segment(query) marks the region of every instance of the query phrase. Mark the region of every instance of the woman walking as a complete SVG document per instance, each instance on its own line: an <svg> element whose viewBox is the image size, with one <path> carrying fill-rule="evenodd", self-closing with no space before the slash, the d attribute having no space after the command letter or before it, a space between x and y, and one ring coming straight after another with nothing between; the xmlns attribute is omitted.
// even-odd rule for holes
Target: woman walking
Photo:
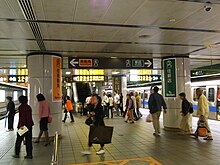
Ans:
<svg viewBox="0 0 220 165"><path fill-rule="evenodd" d="M92 97L92 101L91 102L92 106L90 111L89 114L89 115L93 117L93 124L96 126L105 126L104 119L103 121L104 115L104 113L103 108L101 104L102 100L101 102L101 97L96 94L95 93ZM91 154L90 149L92 145L93 144L89 142L88 145L88 150L83 151L82 154L87 155ZM104 148L104 144L100 144L101 147L99 151L95 153L98 155L104 154L105 152Z"/></svg>
<svg viewBox="0 0 220 165"><path fill-rule="evenodd" d="M15 155L13 155L14 158L18 158L21 156L19 156L21 145L22 142L25 137L26 145L26 151L27 155L23 158L27 159L31 159L33 158L32 151L33 147L32 146L32 127L34 124L32 118L32 111L31 107L27 104L28 100L27 101L27 96L20 96L19 98L19 102L22 104L18 107L19 115L19 120L17 129L23 129L25 125L28 129L28 131L21 136L17 133L17 137L15 147Z"/></svg>
<svg viewBox="0 0 220 165"><path fill-rule="evenodd" d="M48 118L51 117L50 108L49 104L45 99L45 98L43 94L39 94L36 96L38 101L39 116L40 130L39 135L36 141L35 142L35 143L39 143L40 141L40 139L43 133L44 133L46 142L45 145L45 146L50 145L48 131Z"/></svg>
<svg viewBox="0 0 220 165"><path fill-rule="evenodd" d="M69 112L71 118L71 122L74 122L73 113L72 115L73 110L73 106L69 96L66 96L65 108L66 108L64 112L65 112L64 120L61 120L65 123L67 116L67 112Z"/></svg>
<svg viewBox="0 0 220 165"><path fill-rule="evenodd" d="M13 101L12 102L12 97L11 96L7 96L6 98L8 103L7 105L7 109L8 123L8 130L6 131L12 131L15 129L13 127L14 123L15 109L15 105Z"/></svg>
<svg viewBox="0 0 220 165"><path fill-rule="evenodd" d="M131 120L131 123L134 123L133 110L134 112L134 103L132 99L131 98L131 94L127 94L127 106L126 104L127 107L126 108L128 112L128 116L129 115L127 119L126 118L125 122L128 122L128 120Z"/></svg>

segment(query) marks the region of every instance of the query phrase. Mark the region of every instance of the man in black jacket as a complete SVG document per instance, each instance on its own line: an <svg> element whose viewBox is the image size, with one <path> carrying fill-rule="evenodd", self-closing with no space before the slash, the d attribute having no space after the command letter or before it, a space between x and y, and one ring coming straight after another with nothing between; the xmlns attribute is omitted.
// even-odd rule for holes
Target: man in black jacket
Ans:
<svg viewBox="0 0 220 165"><path fill-rule="evenodd" d="M159 120L162 109L160 108L163 107L164 111L165 114L166 112L167 107L165 102L163 96L158 93L159 89L156 85L153 89L154 93L151 94L149 100L148 105L149 107L151 115L152 113L153 122L153 126L155 130L155 133L152 134L155 136L161 136L159 135L160 133L160 125Z"/></svg>

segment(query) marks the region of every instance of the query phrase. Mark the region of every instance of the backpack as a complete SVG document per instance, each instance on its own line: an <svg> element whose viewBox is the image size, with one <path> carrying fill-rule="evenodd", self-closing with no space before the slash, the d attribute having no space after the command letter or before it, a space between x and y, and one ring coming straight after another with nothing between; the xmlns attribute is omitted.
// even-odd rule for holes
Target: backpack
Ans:
<svg viewBox="0 0 220 165"><path fill-rule="evenodd" d="M193 105L190 101L189 103L189 113L193 114L192 113L194 112L193 107Z"/></svg>

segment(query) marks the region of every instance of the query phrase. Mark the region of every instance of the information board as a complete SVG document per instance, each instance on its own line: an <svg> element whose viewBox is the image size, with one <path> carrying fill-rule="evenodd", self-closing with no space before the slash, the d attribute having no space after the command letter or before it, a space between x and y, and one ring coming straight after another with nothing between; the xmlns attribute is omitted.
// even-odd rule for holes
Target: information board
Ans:
<svg viewBox="0 0 220 165"><path fill-rule="evenodd" d="M174 59L165 59L164 61L163 59L164 75L164 79L165 97L176 97L176 86L177 88L176 81L176 60Z"/></svg>
<svg viewBox="0 0 220 165"><path fill-rule="evenodd" d="M153 69L153 59L147 59L143 58L139 59L131 58L75 58L69 57L68 60L69 68L75 68L82 69L86 68L101 69Z"/></svg>

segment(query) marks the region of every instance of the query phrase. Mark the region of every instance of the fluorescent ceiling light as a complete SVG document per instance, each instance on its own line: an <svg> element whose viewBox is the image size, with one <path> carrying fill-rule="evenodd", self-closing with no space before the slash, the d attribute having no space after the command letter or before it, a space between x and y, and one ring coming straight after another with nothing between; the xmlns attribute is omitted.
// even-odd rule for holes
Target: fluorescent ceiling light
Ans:
<svg viewBox="0 0 220 165"><path fill-rule="evenodd" d="M68 71L67 70L66 75L70 75L71 73L72 72Z"/></svg>
<svg viewBox="0 0 220 165"><path fill-rule="evenodd" d="M111 73L114 75L117 74L121 73L116 71Z"/></svg>
<svg viewBox="0 0 220 165"><path fill-rule="evenodd" d="M114 56L113 56L110 58L118 58Z"/></svg>

